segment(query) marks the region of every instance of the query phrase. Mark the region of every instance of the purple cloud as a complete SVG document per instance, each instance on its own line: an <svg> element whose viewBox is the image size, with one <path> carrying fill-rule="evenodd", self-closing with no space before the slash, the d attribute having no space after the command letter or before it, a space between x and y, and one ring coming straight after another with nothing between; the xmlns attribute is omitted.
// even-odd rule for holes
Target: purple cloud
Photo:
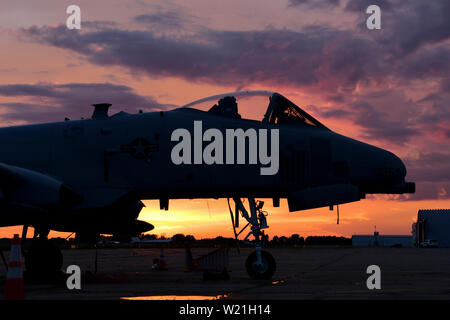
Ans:
<svg viewBox="0 0 450 320"><path fill-rule="evenodd" d="M154 98L140 95L134 92L131 88L126 86L107 83L70 83L68 84L24 84L0 85L0 96L9 97L20 97L24 98L24 102L6 102L0 103L1 106L8 110L0 116L3 121L24 121L32 123L37 122L62 121L65 117L76 118L84 117L87 118L91 116L93 108L90 106L95 103L108 102L113 104L112 108L117 112L122 110L135 113L140 109L147 111L166 109L169 106L158 103Z"/></svg>

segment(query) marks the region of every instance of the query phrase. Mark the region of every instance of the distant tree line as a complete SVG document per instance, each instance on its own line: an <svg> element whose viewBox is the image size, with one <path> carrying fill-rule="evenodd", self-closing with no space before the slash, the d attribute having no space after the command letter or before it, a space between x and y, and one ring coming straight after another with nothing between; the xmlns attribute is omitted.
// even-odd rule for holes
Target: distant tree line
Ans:
<svg viewBox="0 0 450 320"><path fill-rule="evenodd" d="M316 246L324 245L333 246L352 246L351 238L331 236L311 236L304 238L297 234L293 234L289 237L283 236L275 236L270 239L266 237L265 242L265 246L270 247L293 247ZM163 244L166 247L183 247L187 246L196 247L208 247L227 246L234 247L238 244L234 238L228 238L220 236L213 238L196 239L193 235L176 234L171 237L166 237L165 235L148 234L139 236L141 240L147 239L150 240L160 240L173 239L170 243ZM110 244L114 245L119 243L125 245L129 244L131 239L129 236L128 238L102 235L99 239L101 244L106 245ZM61 238L52 238L51 241L61 246L75 244L74 238L67 239ZM5 250L9 250L11 243L11 238L2 238L0 241L0 249ZM251 246L239 239L239 246L244 247ZM160 244L143 243L142 245L159 247ZM31 241L28 238L27 242Z"/></svg>
<svg viewBox="0 0 450 320"><path fill-rule="evenodd" d="M291 247L298 246L296 247L306 246L327 245L350 246L352 243L351 238L331 236L312 236L306 237L306 239L298 234L293 234L289 237L283 236L275 236L271 239L266 241L266 245L270 247ZM222 246L220 245L236 246L236 240L233 238L218 237L212 238L197 239L192 235L176 234L172 237L172 241L169 246L173 246L177 247L186 245L198 247L207 246ZM149 234L142 237L142 239L148 239L152 240L163 239L168 239L164 236L157 237L159 236L153 234ZM239 245L245 247L246 245L243 241L239 240Z"/></svg>
<svg viewBox="0 0 450 320"><path fill-rule="evenodd" d="M306 246L327 245L351 246L352 243L351 238L331 236L311 236L304 238L297 234L293 234L289 237L283 236L277 237L279 236L275 236L268 242L269 246L278 247Z"/></svg>

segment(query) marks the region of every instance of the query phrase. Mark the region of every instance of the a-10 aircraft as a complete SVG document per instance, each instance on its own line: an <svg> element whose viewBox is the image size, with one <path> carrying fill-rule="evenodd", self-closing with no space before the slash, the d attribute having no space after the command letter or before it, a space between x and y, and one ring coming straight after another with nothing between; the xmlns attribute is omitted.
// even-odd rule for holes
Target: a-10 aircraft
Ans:
<svg viewBox="0 0 450 320"><path fill-rule="evenodd" d="M391 194L414 193L415 183L405 182L406 170L401 160L390 152L335 133L296 105L278 93L270 93L267 110L262 121L242 119L235 99L253 92L237 92L198 100L211 106L207 112L189 107L182 107L174 110L132 114L122 112L108 116L108 103L96 104L91 119L68 120L60 122L6 127L0 129L0 178L1 188L0 211L0 227L24 225L22 237L26 237L28 225L35 229L35 240L25 256L27 269L38 272L62 269L62 253L47 241L49 230L76 232L78 237L94 241L99 234L125 234L136 235L154 228L151 224L137 220L145 199L159 199L161 209L169 209L169 199L218 198L234 199L234 209L229 205L233 229L236 237L244 230L238 231L240 215L250 228L245 240L252 236L256 250L247 258L246 267L250 277L257 279L269 279L276 269L275 260L267 251L261 250L265 238L264 231L268 226L261 202L255 198L272 198L274 206L279 206L280 199L287 199L289 211L297 211L358 201L368 194ZM242 198L248 199L248 209L243 205Z"/></svg>

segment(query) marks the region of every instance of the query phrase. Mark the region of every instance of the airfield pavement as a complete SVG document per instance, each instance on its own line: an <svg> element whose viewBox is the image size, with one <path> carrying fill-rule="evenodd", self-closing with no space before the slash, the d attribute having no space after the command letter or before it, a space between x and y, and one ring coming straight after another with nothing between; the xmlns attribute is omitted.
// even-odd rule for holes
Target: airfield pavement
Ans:
<svg viewBox="0 0 450 320"><path fill-rule="evenodd" d="M98 249L98 271L94 277L82 276L82 289L69 291L65 286L41 284L25 284L25 299L85 299L89 300L104 299L118 299L126 297L136 297L180 299L196 296L215 297L219 296L225 299L450 299L450 249L384 248L315 247L311 248L300 248L266 249L273 254L277 262L277 271L271 280L263 281L250 280L247 275L244 264L247 256L253 250L248 248L242 249L239 255L235 248L230 251L231 280L209 281L202 280L202 272L184 273L185 249L165 249L168 271L151 270L153 259L158 257L161 250L157 248L111 249ZM95 249L68 249L63 251L65 267L72 264L79 265L84 273L94 272ZM381 290L368 290L366 284L367 277L366 268L370 265L378 265L381 269ZM6 270L3 264L0 264L0 293L4 291ZM210 249L193 248L194 257L212 251Z"/></svg>

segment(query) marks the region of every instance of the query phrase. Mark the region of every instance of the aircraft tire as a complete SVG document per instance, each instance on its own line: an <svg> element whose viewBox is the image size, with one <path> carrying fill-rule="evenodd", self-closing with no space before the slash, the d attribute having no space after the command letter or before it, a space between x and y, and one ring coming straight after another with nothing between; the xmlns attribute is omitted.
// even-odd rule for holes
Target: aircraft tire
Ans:
<svg viewBox="0 0 450 320"><path fill-rule="evenodd" d="M256 263L257 259L257 255L256 251L249 255L246 261L246 269L250 277L255 280L266 280L271 278L274 273L276 269L276 263L274 258L269 252L265 251L261 251L262 266L258 266Z"/></svg>

